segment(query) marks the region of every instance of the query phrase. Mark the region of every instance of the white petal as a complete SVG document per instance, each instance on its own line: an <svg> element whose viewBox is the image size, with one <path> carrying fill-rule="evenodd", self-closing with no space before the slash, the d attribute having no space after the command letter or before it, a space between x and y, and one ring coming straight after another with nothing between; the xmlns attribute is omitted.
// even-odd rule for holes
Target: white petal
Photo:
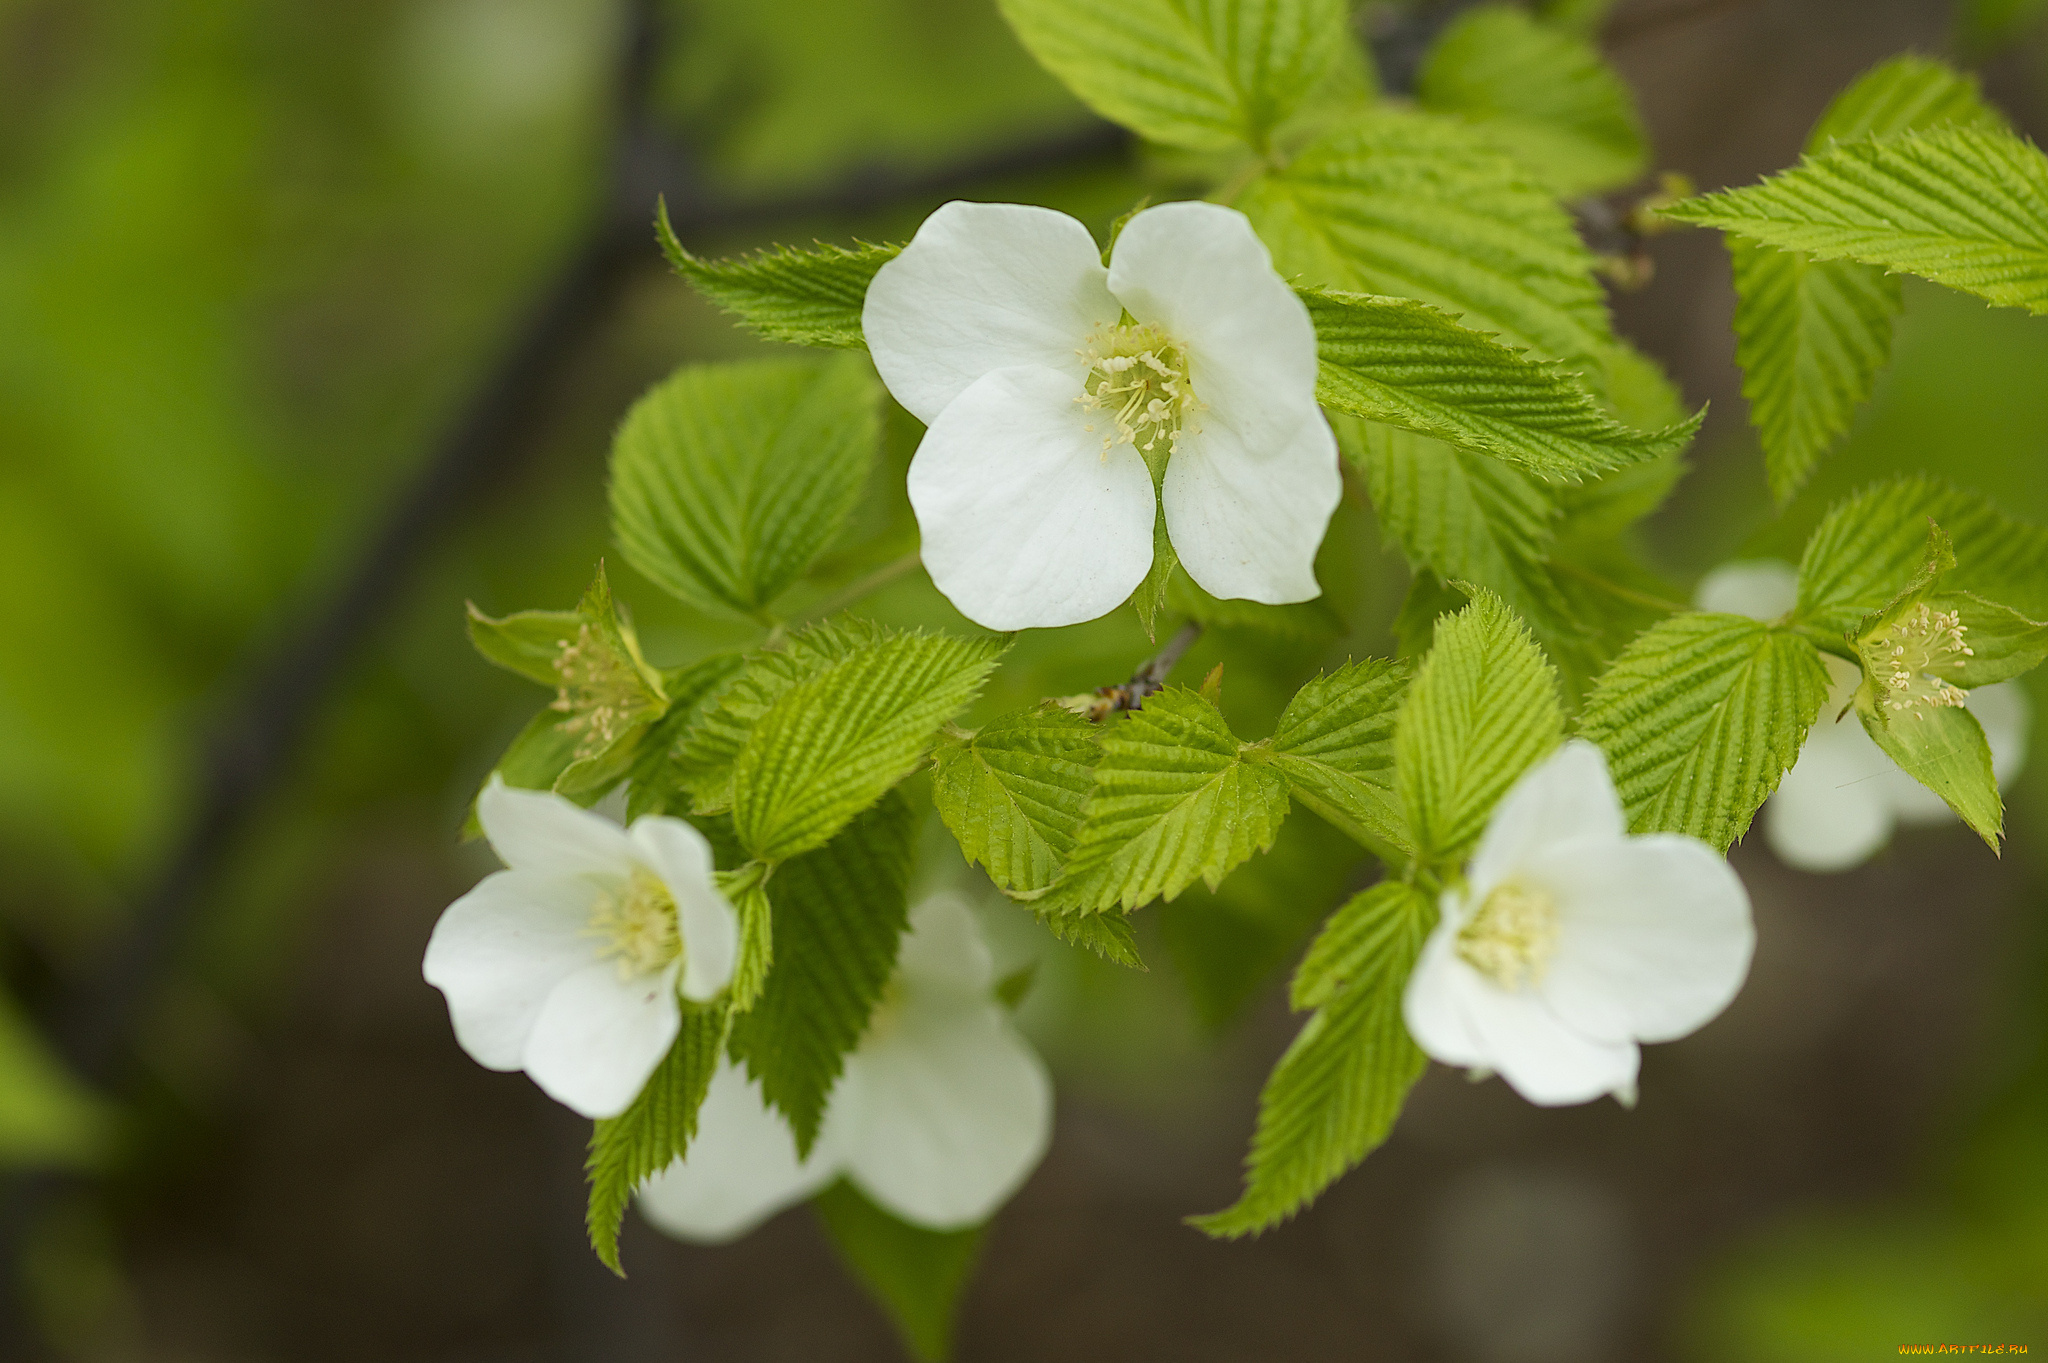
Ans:
<svg viewBox="0 0 2048 1363"><path fill-rule="evenodd" d="M984 999L994 981L993 960L971 910L957 895L942 893L926 898L910 912L910 929L902 941L896 966L909 988L949 992Z"/></svg>
<svg viewBox="0 0 2048 1363"><path fill-rule="evenodd" d="M584 881L505 871L491 875L445 910L432 932L422 967L425 980L445 993L458 1042L479 1064L502 1072L521 1068L525 1044L546 997L565 977L594 960L596 943L587 935L593 887Z"/></svg>
<svg viewBox="0 0 2048 1363"><path fill-rule="evenodd" d="M1466 968L1455 956L1455 939L1462 916L1447 892L1438 925L1422 949L1403 996L1403 1020L1418 1047L1438 1062L1461 1067L1479 1067L1489 1064L1479 1040L1468 1023L1460 1003L1453 972Z"/></svg>
<svg viewBox="0 0 2048 1363"><path fill-rule="evenodd" d="M1479 899L1559 842L1570 840L1621 840L1626 832L1624 815L1601 749L1584 739L1573 739L1523 774L1496 807L1467 871L1473 895Z"/></svg>
<svg viewBox="0 0 2048 1363"><path fill-rule="evenodd" d="M1221 408L1198 413L1168 465L1162 485L1162 502L1171 541L1190 577L1212 596L1282 604L1312 599L1321 593L1314 572L1314 560L1342 492L1336 440L1323 416L1312 407L1291 430L1269 429L1256 439L1234 425Z"/></svg>
<svg viewBox="0 0 2048 1363"><path fill-rule="evenodd" d="M525 1050L523 1069L547 1094L588 1118L614 1117L630 1105L666 1053L680 1027L680 1009L675 996L675 969L621 980L615 960L605 960L584 967L567 976L549 994L535 1020Z"/></svg>
<svg viewBox="0 0 2048 1363"><path fill-rule="evenodd" d="M661 878L677 905L685 961L680 987L684 997L696 1002L708 1001L730 982L736 961L739 931L735 910L714 885L712 852L701 832L683 820L662 816L644 816L633 824L629 835L645 864Z"/></svg>
<svg viewBox="0 0 2048 1363"><path fill-rule="evenodd" d="M1800 756L1764 809L1765 836L1774 853L1789 866L1816 874L1846 870L1865 861L1889 840L1894 822L1892 782L1911 780L1871 741L1853 715L1838 721L1832 708L1824 712L1802 748Z"/></svg>
<svg viewBox="0 0 2048 1363"><path fill-rule="evenodd" d="M616 824L553 793L512 788L495 774L477 800L478 819L495 853L512 869L554 876L596 875L621 876L629 869L631 857L625 831Z"/></svg>
<svg viewBox="0 0 2048 1363"><path fill-rule="evenodd" d="M1797 570L1790 564L1777 560L1752 560L1727 563L1712 570L1701 580L1694 594L1694 603L1699 611L1740 615L1761 621L1775 620L1793 609L1797 601Z"/></svg>
<svg viewBox="0 0 2048 1363"><path fill-rule="evenodd" d="M1083 429L1089 419L1074 400L1082 391L1079 378L1042 367L999 370L979 379L945 410L927 432L908 470L908 494L921 528L921 557L937 588L967 617L993 630L1069 625L1096 618L1119 606L1140 585L1151 565L1155 499L1149 474L1136 450L1126 444L1104 453L1102 436Z"/></svg>
<svg viewBox="0 0 2048 1363"><path fill-rule="evenodd" d="M1742 988L1756 939L1746 890L1725 860L1696 839L1664 833L1615 843L1561 843L1531 865L1528 878L1556 895L1560 936L1538 990L1554 1012L1576 1031L1602 1041L1668 1041L1690 1034L1722 1011Z"/></svg>
<svg viewBox="0 0 2048 1363"><path fill-rule="evenodd" d="M1052 1088L1042 1062L995 1005L986 1002L965 1007L909 997L884 1036L851 1055L827 1120L844 1155L848 1174L867 1196L902 1219L931 1229L959 1228L984 1222L1017 1188L1042 1159L1051 1135Z"/></svg>
<svg viewBox="0 0 2048 1363"><path fill-rule="evenodd" d="M1041 365L1083 376L1080 352L1094 326L1116 324L1122 309L1108 291L1098 249L1087 229L1075 219L1049 208L1011 204L978 204L953 201L928 217L901 254L880 268L866 294L862 326L877 369L897 401L928 425L972 383L996 369Z"/></svg>
<svg viewBox="0 0 2048 1363"><path fill-rule="evenodd" d="M1485 1067L1495 1070L1526 1100L1546 1107L1582 1103L1609 1093L1624 1094L1636 1083L1640 1051L1633 1042L1606 1042L1585 1036L1562 1020L1532 988L1506 992L1454 958L1449 982L1455 1000L1479 1047Z"/></svg>
<svg viewBox="0 0 2048 1363"><path fill-rule="evenodd" d="M700 1243L724 1243L745 1234L777 1212L811 1196L838 1176L838 1160L819 1142L808 1161L799 1163L794 1139L781 1117L766 1105L759 1086L738 1067L721 1058L698 1116L698 1127L684 1158L650 1180L638 1196L641 1213L656 1227L676 1237Z"/></svg>

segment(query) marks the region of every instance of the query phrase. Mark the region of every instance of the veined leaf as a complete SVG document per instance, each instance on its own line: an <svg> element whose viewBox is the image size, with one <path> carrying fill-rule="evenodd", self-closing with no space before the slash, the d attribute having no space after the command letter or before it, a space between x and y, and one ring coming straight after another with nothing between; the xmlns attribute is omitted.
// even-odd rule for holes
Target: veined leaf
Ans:
<svg viewBox="0 0 2048 1363"><path fill-rule="evenodd" d="M1857 708L1863 727L1878 747L1910 775L1939 796L1996 854L2001 840L2003 806L1994 771L1989 745L1978 719L1963 707L1915 710L1910 716L1889 719L1874 711L1859 692Z"/></svg>
<svg viewBox="0 0 2048 1363"><path fill-rule="evenodd" d="M1534 173L1554 194L1572 196L1609 190L1629 183L1642 173L1648 156L1647 140L1630 90L1592 44L1557 25L1538 22L1522 10L1488 4L1461 15L1441 34L1418 75L1417 96L1423 108L1469 121Z"/></svg>
<svg viewBox="0 0 2048 1363"><path fill-rule="evenodd" d="M2048 314L2048 158L2029 143L2008 133L1947 126L1898 136L1836 144L1757 186L1691 199L1663 211L1673 219L1730 231L1773 246L1806 251L1819 260L1847 259L1915 275L2005 305Z"/></svg>
<svg viewBox="0 0 2048 1363"><path fill-rule="evenodd" d="M1376 420L1511 461L1546 478L1568 481L1668 455L1685 448L1701 417L1653 434L1625 427L1606 414L1577 378L1557 364L1535 361L1426 304L1412 300L1301 289L1315 324L1321 361L1317 397L1334 411Z"/></svg>
<svg viewBox="0 0 2048 1363"><path fill-rule="evenodd" d="M1109 6L1089 0L999 0L999 7L1031 54L1096 112L1156 142L1198 150L1223 150L1239 144L1265 152L1272 131L1312 94L1348 39L1348 7L1340 0L1124 0Z"/></svg>
<svg viewBox="0 0 2048 1363"><path fill-rule="evenodd" d="M1415 847L1427 863L1457 862L1477 839L1495 805L1514 780L1561 741L1562 722L1555 673L1520 621L1492 593L1476 588L1470 606L1436 624L1433 645L1418 672L1400 712L1394 735L1396 787Z"/></svg>
<svg viewBox="0 0 2048 1363"><path fill-rule="evenodd" d="M1026 893L1049 886L1072 848L1091 786L1100 728L1050 702L993 719L975 734L942 737L934 750L933 797L938 812L970 863L980 863L999 888Z"/></svg>
<svg viewBox="0 0 2048 1363"><path fill-rule="evenodd" d="M1683 832L1723 851L1746 830L1754 813L1791 767L1829 692L1829 674L1812 642L1742 616L1687 613L1654 625L1623 651L1589 696L1578 729L1603 749L1633 832Z"/></svg>
<svg viewBox="0 0 2048 1363"><path fill-rule="evenodd" d="M801 1152L809 1152L845 1054L855 1047L893 972L900 937L907 924L907 890L917 823L903 797L892 791L823 847L777 866L766 887L773 909L774 966L754 1007L733 1022L732 1051L761 1082L765 1098L786 1116Z"/></svg>
<svg viewBox="0 0 2048 1363"><path fill-rule="evenodd" d="M812 1205L840 1257L896 1325L909 1352L922 1363L941 1363L950 1356L958 1305L976 1264L985 1227L937 1232L903 1222L865 1198L851 1182L842 1179L812 1200Z"/></svg>
<svg viewBox="0 0 2048 1363"><path fill-rule="evenodd" d="M1104 733L1084 822L1062 877L1037 907L1048 914L1134 909L1160 896L1171 900L1198 877L1214 889L1231 869L1268 847L1288 811L1287 784L1272 767L1245 760L1239 743L1217 708L1190 689L1172 686L1146 699L1143 710L1125 716Z"/></svg>
<svg viewBox="0 0 2048 1363"><path fill-rule="evenodd" d="M678 1037L640 1094L621 1116L596 1121L585 1166L590 1185L587 1228L596 1255L614 1272L624 1276L618 1253L617 1235L626 1206L642 1183L684 1155L695 1133L697 1118L727 1036L728 1014L723 1007L700 1008L685 1004Z"/></svg>
<svg viewBox="0 0 2048 1363"><path fill-rule="evenodd" d="M853 815L871 804L919 763L939 727L973 700L1007 644L999 639L904 633L872 644L786 691L764 712L733 765L732 810L736 835L753 856L779 862L825 844Z"/></svg>
<svg viewBox="0 0 2048 1363"><path fill-rule="evenodd" d="M663 207L659 223L662 246L672 267L698 291L748 329L769 339L825 348L866 349L862 320L866 291L880 267L901 252L901 245L857 243L852 249L821 242L811 251L780 247L726 260L706 260L689 253L674 236Z"/></svg>
<svg viewBox="0 0 2048 1363"><path fill-rule="evenodd" d="M680 817L691 812L691 802L680 780L676 758L679 742L721 693L746 667L742 654L730 652L715 654L688 666L664 671L661 678L670 703L667 712L648 729L636 751L629 775L627 814L628 822L646 813L663 813Z"/></svg>
<svg viewBox="0 0 2048 1363"><path fill-rule="evenodd" d="M1410 664L1367 658L1311 680L1290 701L1266 750L1272 763L1286 778L1292 796L1371 850L1402 855L1413 851L1394 790L1393 736L1395 719L1413 673Z"/></svg>
<svg viewBox="0 0 2048 1363"><path fill-rule="evenodd" d="M1139 971L1147 970L1137 950L1134 931L1128 918L1120 914L1103 913L1081 914L1041 911L1037 915L1040 922L1057 940L1092 952L1105 960Z"/></svg>
<svg viewBox="0 0 2048 1363"><path fill-rule="evenodd" d="M2002 116L1984 102L1979 79L1938 60L1909 54L1888 59L1860 77L1831 103L1811 132L1806 148L1809 153L1825 150L1832 142L1893 135L1948 124L1998 130L2008 126Z"/></svg>
<svg viewBox="0 0 2048 1363"><path fill-rule="evenodd" d="M837 532L866 481L879 437L879 387L865 359L846 357L829 361L765 361L684 367L635 405L617 435L611 463L611 503L614 532L629 561L651 580L698 608L757 616L799 577Z"/></svg>
<svg viewBox="0 0 2048 1363"><path fill-rule="evenodd" d="M1225 1211L1191 1220L1211 1236L1234 1238L1256 1233L1292 1216L1385 1139L1426 1062L1402 1021L1402 997L1409 974L1438 913L1430 899L1411 886L1390 880L1361 893L1338 910L1310 952L1319 984L1310 992L1323 1001L1276 1066L1261 1095L1258 1122L1247 1161L1246 1191L1237 1203Z"/></svg>

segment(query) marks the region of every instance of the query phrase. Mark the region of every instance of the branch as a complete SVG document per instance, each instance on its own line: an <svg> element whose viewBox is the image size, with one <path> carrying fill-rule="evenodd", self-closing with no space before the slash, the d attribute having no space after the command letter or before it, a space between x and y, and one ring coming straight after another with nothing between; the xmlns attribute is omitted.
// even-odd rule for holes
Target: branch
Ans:
<svg viewBox="0 0 2048 1363"><path fill-rule="evenodd" d="M1092 722L1101 723L1116 713L1141 709L1144 699L1162 689L1172 669L1203 633L1202 623L1190 620L1176 632L1158 654L1140 666L1125 683L1101 688L1093 694L1069 698Z"/></svg>

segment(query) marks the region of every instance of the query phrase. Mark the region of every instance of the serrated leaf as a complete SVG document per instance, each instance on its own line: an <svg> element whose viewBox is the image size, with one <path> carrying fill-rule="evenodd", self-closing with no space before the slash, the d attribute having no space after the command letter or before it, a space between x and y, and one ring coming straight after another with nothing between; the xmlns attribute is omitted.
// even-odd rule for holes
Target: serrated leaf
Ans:
<svg viewBox="0 0 2048 1363"><path fill-rule="evenodd" d="M1656 624L1622 652L1588 697L1578 728L1604 750L1632 831L1687 833L1722 852L1746 830L1755 812L1794 763L1829 691L1829 674L1812 642L1745 617L1687 613Z"/></svg>
<svg viewBox="0 0 2048 1363"><path fill-rule="evenodd" d="M1486 335L1468 329L1446 314L1414 300L1300 289L1316 328L1320 361L1317 400L1334 411L1383 422L1504 459L1549 479L1568 481L1673 454L1689 444L1701 417L1652 434L1624 426L1605 413L1576 376L1558 364L1534 360Z"/></svg>
<svg viewBox="0 0 2048 1363"><path fill-rule="evenodd" d="M1051 884L1072 848L1090 790L1101 728L1049 702L995 718L974 734L943 737L934 749L933 798L937 811L970 863L979 863L998 886L1007 891L1035 891Z"/></svg>
<svg viewBox="0 0 2048 1363"><path fill-rule="evenodd" d="M684 667L666 670L662 673L664 689L669 698L669 709L642 737L629 772L627 822L647 813L671 814L679 817L691 813L691 801L679 778L677 756L680 740L746 666L742 654L721 652Z"/></svg>
<svg viewBox="0 0 2048 1363"><path fill-rule="evenodd" d="M1988 742L1977 718L1963 707L1917 708L1906 716L1888 717L1868 706L1860 691L1857 706L1859 719L1874 742L1905 771L1938 796L1996 853L2000 848L2003 808Z"/></svg>
<svg viewBox="0 0 2048 1363"><path fill-rule="evenodd" d="M1515 779L1560 742L1563 727L1555 673L1519 619L1490 592L1476 588L1470 605L1436 625L1433 646L1421 665L1400 712L1394 735L1396 787L1414 845L1426 863L1457 862L1476 841L1495 805Z"/></svg>
<svg viewBox="0 0 2048 1363"><path fill-rule="evenodd" d="M728 1021L724 1007L701 1008L685 1003L678 1037L637 1098L620 1116L595 1122L585 1169L590 1184L587 1229L597 1256L616 1273L624 1276L618 1253L617 1235L626 1205L644 1181L684 1155L696 1129L697 1116L725 1043Z"/></svg>
<svg viewBox="0 0 2048 1363"><path fill-rule="evenodd" d="M985 1227L947 1231L935 1231L905 1223L865 1198L850 1181L841 1180L813 1199L811 1203L840 1257L895 1324L910 1354L922 1363L941 1363L950 1356L959 1302L977 1262Z"/></svg>
<svg viewBox="0 0 2048 1363"><path fill-rule="evenodd" d="M902 796L894 792L850 824L825 846L777 866L766 887L773 905L774 967L753 1009L734 1021L731 1051L761 1081L764 1097L786 1117L802 1153L813 1143L846 1054L855 1047L893 972L900 937L907 925L907 892L917 821Z"/></svg>
<svg viewBox="0 0 2048 1363"><path fill-rule="evenodd" d="M1408 664L1368 658L1311 680L1290 700L1267 750L1273 766L1285 776L1292 796L1369 849L1412 855L1407 828L1394 792L1393 735L1397 714L1414 669Z"/></svg>
<svg viewBox="0 0 2048 1363"><path fill-rule="evenodd" d="M686 366L635 404L619 431L612 453L610 502L615 536L630 563L650 579L696 608L757 617L798 578L835 535L866 483L879 438L880 388L864 358L844 357L824 362L793 360Z"/></svg>
<svg viewBox="0 0 2048 1363"><path fill-rule="evenodd" d="M1292 1216L1384 1140L1427 1061L1408 1034L1402 1019L1402 997L1409 974L1437 915L1431 900L1410 885L1385 881L1353 898L1336 912L1309 955L1326 962L1324 1001L1280 1059L1261 1094L1259 1117L1247 1163L1246 1189L1238 1202L1226 1210L1191 1221L1211 1236L1234 1238L1259 1232ZM1341 948L1324 946L1325 939L1341 942Z"/></svg>
<svg viewBox="0 0 2048 1363"><path fill-rule="evenodd" d="M1984 102L1979 80L1940 61L1907 53L1884 61L1862 76L1836 97L1811 131L1806 151L1823 151L1833 142L1887 136L1948 124L1993 129L2005 129L2005 119Z"/></svg>
<svg viewBox="0 0 2048 1363"><path fill-rule="evenodd" d="M762 715L733 764L732 813L736 835L753 856L774 863L819 847L920 763L939 727L971 703L1008 643L995 638L970 639L916 633L893 636L861 649L783 693Z"/></svg>
<svg viewBox="0 0 2048 1363"><path fill-rule="evenodd" d="M999 7L1031 54L1095 111L1155 142L1198 150L1222 150L1239 145L1266 152L1271 132L1312 94L1349 37L1344 0L1123 0L1112 6L1085 0L999 0Z"/></svg>
<svg viewBox="0 0 2048 1363"><path fill-rule="evenodd" d="M718 872L715 878L720 892L733 905L740 929L733 973L727 991L729 1010L735 1015L746 1013L757 1003L773 967L773 907L765 887L765 868L759 863L748 863L734 870Z"/></svg>
<svg viewBox="0 0 2048 1363"><path fill-rule="evenodd" d="M1555 194L1573 196L1619 188L1639 177L1648 159L1647 140L1630 90L1592 44L1557 26L1538 22L1522 10L1488 4L1461 15L1441 34L1418 75L1416 93L1422 108L1467 120L1526 166Z"/></svg>
<svg viewBox="0 0 2048 1363"><path fill-rule="evenodd" d="M1289 807L1286 783L1272 767L1244 760L1240 744L1217 709L1191 689L1171 686L1145 699L1143 710L1125 716L1104 732L1085 819L1063 875L1038 907L1044 912L1095 913L1117 908L1128 911L1158 898L1172 899L1198 877L1214 889L1231 869L1269 846Z"/></svg>
<svg viewBox="0 0 2048 1363"><path fill-rule="evenodd" d="M1105 960L1139 971L1148 970L1137 950L1134 931L1127 917L1114 913L1079 914L1045 911L1037 913L1040 923L1062 943L1090 951Z"/></svg>
<svg viewBox="0 0 2048 1363"><path fill-rule="evenodd" d="M1819 260L1846 259L1923 277L1998 304L2048 314L2048 158L2028 142L2009 134L1952 126L1884 138L1837 143L1759 185L1689 200L1662 211L1674 220L1721 228L1773 246L1806 251Z"/></svg>
<svg viewBox="0 0 2048 1363"><path fill-rule="evenodd" d="M664 205L659 222L662 246L672 267L709 300L757 335L798 345L866 350L862 319L866 292L879 268L902 251L901 245L858 243L850 248L820 242L810 251L778 246L746 256L722 260L703 260L684 249L671 230Z"/></svg>

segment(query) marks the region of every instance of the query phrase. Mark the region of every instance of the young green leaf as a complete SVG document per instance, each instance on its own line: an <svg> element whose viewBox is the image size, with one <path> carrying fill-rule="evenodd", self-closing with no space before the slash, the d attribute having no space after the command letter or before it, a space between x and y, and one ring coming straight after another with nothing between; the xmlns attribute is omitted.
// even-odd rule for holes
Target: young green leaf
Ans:
<svg viewBox="0 0 2048 1363"><path fill-rule="evenodd" d="M978 1259L984 1227L937 1232L900 1221L864 1197L850 1181L840 1180L812 1200L812 1205L841 1259L895 1324L910 1354L922 1363L941 1363L950 1357L959 1302Z"/></svg>
<svg viewBox="0 0 2048 1363"><path fill-rule="evenodd" d="M1504 459L1546 478L1568 481L1676 453L1691 440L1701 417L1651 434L1623 426L1605 413L1577 378L1559 365L1534 360L1416 300L1305 289L1300 291L1316 327L1321 362L1317 398L1331 410L1384 422Z"/></svg>
<svg viewBox="0 0 2048 1363"><path fill-rule="evenodd" d="M596 1255L614 1272L624 1276L618 1253L618 1233L626 1206L642 1182L683 1156L695 1133L698 1114L725 1043L729 1016L723 1007L700 1008L685 1003L678 1037L640 1094L621 1116L596 1121L585 1166L590 1185L587 1230Z"/></svg>
<svg viewBox="0 0 2048 1363"><path fill-rule="evenodd" d="M1040 922L1057 940L1092 952L1103 959L1141 972L1148 970L1138 952L1134 932L1129 919L1122 914L1110 913L1075 914L1041 910L1037 915Z"/></svg>
<svg viewBox="0 0 2048 1363"><path fill-rule="evenodd" d="M1049 702L998 717L973 734L944 735L934 749L933 798L938 812L970 863L980 863L999 888L1026 893L1049 886L1072 848L1090 788L1101 728Z"/></svg>
<svg viewBox="0 0 2048 1363"><path fill-rule="evenodd" d="M1438 39L1418 75L1416 94L1423 109L1460 118L1476 127L1524 165L1550 190L1565 197L1616 189L1641 176L1648 156L1647 140L1629 88L1589 41L1517 9L1489 4L1469 11L1451 24Z"/></svg>
<svg viewBox="0 0 2048 1363"><path fill-rule="evenodd" d="M773 340L829 348L866 349L862 320L866 291L878 269L901 252L901 245L857 243L852 249L824 243L809 251L778 247L737 258L713 261L699 258L683 248L670 227L664 205L658 222L663 248L672 267L708 299L753 332Z"/></svg>
<svg viewBox="0 0 2048 1363"><path fill-rule="evenodd" d="M1989 745L1978 719L1963 707L1948 707L1887 719L1882 712L1867 707L1860 691L1857 706L1859 718L1872 740L1905 771L1937 795L1996 853L2000 848L2003 806L1994 771Z"/></svg>
<svg viewBox="0 0 2048 1363"><path fill-rule="evenodd" d="M1561 741L1562 723L1555 673L1520 621L1492 593L1475 588L1470 606L1436 625L1434 641L1401 708L1394 735L1396 787L1415 847L1427 863L1457 862L1477 839L1495 805L1514 780Z"/></svg>
<svg viewBox="0 0 2048 1363"><path fill-rule="evenodd" d="M764 1097L786 1117L803 1153L815 1140L830 1092L893 973L899 939L907 924L906 895L917 823L904 798L892 792L823 847L777 866L766 888L773 905L774 967L754 1008L734 1021L731 1050L761 1082Z"/></svg>
<svg viewBox="0 0 2048 1363"><path fill-rule="evenodd" d="M1743 616L1687 613L1656 624L1627 648L1595 686L1580 718L1579 731L1603 749L1633 832L1683 832L1723 851L1747 829L1753 814L1792 766L1829 692L1829 675L1813 643Z"/></svg>
<svg viewBox="0 0 2048 1363"><path fill-rule="evenodd" d="M612 455L611 507L615 534L630 563L650 579L695 607L757 617L804 572L837 532L867 479L879 438L879 387L867 362L855 356L828 361L765 361L684 367L636 404L620 429Z"/></svg>
<svg viewBox="0 0 2048 1363"><path fill-rule="evenodd" d="M1948 126L1890 137L1838 143L1757 186L1690 199L1663 211L1674 220L1721 228L1772 246L1806 251L1819 260L1846 259L1917 275L2001 305L2048 314L2048 156L2010 133Z"/></svg>
<svg viewBox="0 0 2048 1363"><path fill-rule="evenodd" d="M686 788L681 784L676 756L680 739L745 667L743 655L728 652L712 655L694 664L662 672L662 681L670 706L662 718L649 727L635 751L629 778L627 821L651 812L683 816L691 811Z"/></svg>
<svg viewBox="0 0 2048 1363"><path fill-rule="evenodd" d="M1312 94L1348 39L1348 7L1340 0L1123 0L1109 7L1089 0L999 0L999 7L1031 54L1095 111L1155 142L1209 152L1240 145L1267 152L1272 131Z"/></svg>
<svg viewBox="0 0 2048 1363"><path fill-rule="evenodd" d="M739 939L733 975L728 988L729 1008L734 1015L746 1013L759 1000L774 962L773 907L765 887L765 868L759 862L750 862L737 869L716 873L718 889L734 907L739 926Z"/></svg>
<svg viewBox="0 0 2048 1363"><path fill-rule="evenodd" d="M1298 691L1283 713L1266 751L1273 766L1286 777L1291 796L1371 850L1403 855L1413 851L1394 791L1393 735L1396 717L1414 669L1408 664L1367 658L1313 679Z"/></svg>
<svg viewBox="0 0 2048 1363"><path fill-rule="evenodd" d="M1246 1189L1236 1205L1191 1221L1211 1236L1231 1238L1257 1233L1292 1216L1385 1139L1426 1062L1402 1021L1402 994L1421 947L1438 916L1431 900L1412 886L1390 880L1363 892L1338 909L1310 952L1317 984L1296 996L1313 995L1322 1003L1277 1064L1261 1095L1258 1121L1247 1163Z"/></svg>

